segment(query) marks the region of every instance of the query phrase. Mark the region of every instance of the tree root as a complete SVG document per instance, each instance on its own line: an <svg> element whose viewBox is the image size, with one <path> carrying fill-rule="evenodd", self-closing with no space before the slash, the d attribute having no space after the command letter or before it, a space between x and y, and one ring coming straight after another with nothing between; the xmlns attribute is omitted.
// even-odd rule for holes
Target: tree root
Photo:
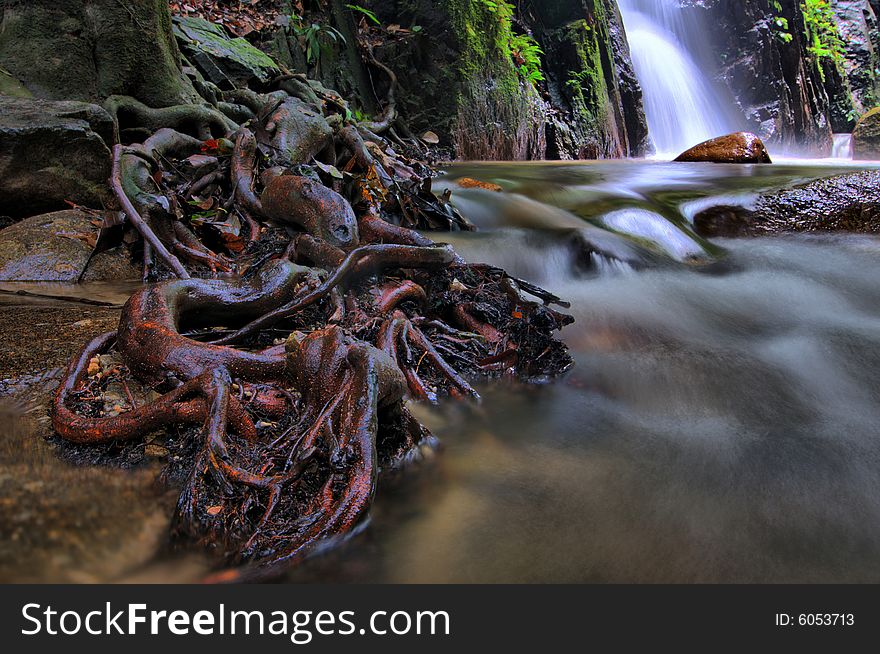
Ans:
<svg viewBox="0 0 880 654"><path fill-rule="evenodd" d="M121 161L122 156L127 152L124 146L116 145L113 149L113 160L111 176L111 186L120 204L128 219L141 235L145 242L149 244L150 250L154 251L173 272L181 279L189 279L189 274L177 258L169 252L146 221L130 201L123 187Z"/></svg>
<svg viewBox="0 0 880 654"><path fill-rule="evenodd" d="M281 175L268 182L260 198L263 214L269 219L282 224L293 224L334 246L344 248L356 247L359 242L358 223L350 204L339 194L325 186L307 178L291 175Z"/></svg>
<svg viewBox="0 0 880 654"><path fill-rule="evenodd" d="M218 136L225 136L239 128L237 124L215 109L204 105L182 105L160 108L152 108L129 96L111 96L105 102L104 106L114 119L118 136L121 124L147 129L153 131L163 128L172 128L179 131L189 130L201 140L211 139L213 130Z"/></svg>
<svg viewBox="0 0 880 654"><path fill-rule="evenodd" d="M359 128L345 124L345 101L314 90L305 78L289 77L276 83L318 104L307 105L282 90L261 94L245 89L222 93L223 111L199 105L152 109L124 96L107 100L117 124L155 131L140 145L114 147L111 186L129 222L143 238L145 272L151 272L153 256L178 277L140 289L124 306L117 331L92 340L72 362L52 404L53 427L64 440L96 448L170 430L167 446L179 448L167 467L182 484L174 521L175 535L208 545L226 565L247 566L215 575L214 581L265 579L356 530L370 507L381 471L396 470L415 460L433 437L405 410L404 397L435 402L441 397L479 398L469 379L517 373L526 378L560 374L572 363L563 345L551 334L572 320L548 305L566 306L559 298L491 267L468 265L448 246L442 246L411 228L469 229L469 225L415 173L419 165L401 162L379 137L395 120L395 74L374 60L392 81L382 117ZM131 409L120 413L105 408L111 380L125 388ZM137 405L128 386L159 392L157 399ZM238 271L235 278L195 279L191 275L205 274ZM244 249L238 217L248 225L250 245ZM237 117L258 116L240 128L223 113ZM340 165L344 173L314 161L315 157ZM105 375L104 360L122 361ZM219 241L230 258L212 250Z"/></svg>
<svg viewBox="0 0 880 654"><path fill-rule="evenodd" d="M448 246L420 247L387 244L362 246L350 253L329 278L313 289L283 306L262 316L230 335L216 341L215 344L226 345L236 343L260 330L272 326L324 298L334 289L339 286L349 285L363 276L378 272L385 268L433 268L444 267L454 260L454 252Z"/></svg>

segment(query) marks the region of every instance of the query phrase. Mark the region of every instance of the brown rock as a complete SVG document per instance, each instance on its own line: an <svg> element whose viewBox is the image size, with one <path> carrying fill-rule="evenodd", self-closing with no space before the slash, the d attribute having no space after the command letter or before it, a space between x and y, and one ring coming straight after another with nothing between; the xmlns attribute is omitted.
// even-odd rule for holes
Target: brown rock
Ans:
<svg viewBox="0 0 880 654"><path fill-rule="evenodd" d="M853 157L856 159L867 160L875 160L880 159L880 106L868 112L860 118L853 132Z"/></svg>
<svg viewBox="0 0 880 654"><path fill-rule="evenodd" d="M764 144L757 135L747 132L737 132L706 141L695 146L680 155L674 161L679 162L742 163L773 163Z"/></svg>
<svg viewBox="0 0 880 654"><path fill-rule="evenodd" d="M99 230L93 223L93 216L81 210L65 210L31 217L0 231L0 281L40 281L77 282L88 263Z"/></svg>
<svg viewBox="0 0 880 654"><path fill-rule="evenodd" d="M463 188L479 188L495 192L503 192L503 188L499 185L492 183L486 182L472 178L465 177L457 180L458 185Z"/></svg>

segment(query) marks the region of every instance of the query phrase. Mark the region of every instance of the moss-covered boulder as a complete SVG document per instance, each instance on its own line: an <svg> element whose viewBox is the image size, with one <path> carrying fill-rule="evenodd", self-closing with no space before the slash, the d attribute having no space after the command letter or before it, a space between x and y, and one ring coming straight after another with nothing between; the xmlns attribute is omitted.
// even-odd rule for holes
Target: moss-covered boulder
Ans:
<svg viewBox="0 0 880 654"><path fill-rule="evenodd" d="M55 102L43 100L0 96L0 203L3 213L14 216L27 216L64 207L66 200L86 205L99 206L106 198L112 156L106 143L112 143L113 125L110 115L102 108L91 104L72 101Z"/></svg>
<svg viewBox="0 0 880 654"><path fill-rule="evenodd" d="M866 159L875 160L880 159L880 106L871 110L861 117L856 126L853 132L853 157L856 159Z"/></svg>
<svg viewBox="0 0 880 654"><path fill-rule="evenodd" d="M33 97L33 95L20 81L4 70L0 69L0 95L4 95L18 97Z"/></svg>
<svg viewBox="0 0 880 654"><path fill-rule="evenodd" d="M221 88L228 89L255 81L266 83L279 74L280 70L273 59L243 38L233 38L228 35L223 26L193 17L175 17L173 30L181 49L192 64L197 67L205 78Z"/></svg>
<svg viewBox="0 0 880 654"><path fill-rule="evenodd" d="M131 95L153 108L196 101L197 95L188 79L182 74L180 54L171 32L171 19L167 0L141 0L137 2L114 0L7 0L0 15L0 66L37 98L57 100L77 100L99 102L111 95Z"/></svg>

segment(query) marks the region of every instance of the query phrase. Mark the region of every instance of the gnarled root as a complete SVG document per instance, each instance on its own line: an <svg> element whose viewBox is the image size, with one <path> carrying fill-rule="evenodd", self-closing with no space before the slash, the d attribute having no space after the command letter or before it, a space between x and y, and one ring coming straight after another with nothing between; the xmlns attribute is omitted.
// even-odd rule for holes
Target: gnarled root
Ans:
<svg viewBox="0 0 880 654"><path fill-rule="evenodd" d="M307 178L291 175L281 175L268 182L260 198L263 214L268 218L277 222L297 225L310 234L336 247L347 248L357 247L359 240L358 224L350 204L340 195L328 187Z"/></svg>
<svg viewBox="0 0 880 654"><path fill-rule="evenodd" d="M424 359L428 360L458 393L479 399L479 395L438 352L429 339L400 311L396 311L389 320L384 323L377 339L377 346L389 354L398 364L405 374L410 391L416 399L437 403L437 394L428 387L419 374L419 369ZM413 347L422 352L418 358L414 357Z"/></svg>
<svg viewBox="0 0 880 654"><path fill-rule="evenodd" d="M151 250L158 254L167 266L181 279L189 279L189 274L177 258L171 254L133 204L126 193L123 187L122 167L121 160L126 151L125 147L117 144L113 149L113 162L110 182L116 196L129 221L135 227Z"/></svg>
<svg viewBox="0 0 880 654"><path fill-rule="evenodd" d="M236 343L262 329L272 326L324 298L335 288L348 285L368 274L372 274L388 268L435 268L447 266L453 261L455 256L453 250L447 246L419 247L387 244L363 246L351 252L333 274L316 288L303 294L286 305L266 314L230 335L216 341L215 344L226 345Z"/></svg>
<svg viewBox="0 0 880 654"><path fill-rule="evenodd" d="M52 409L53 428L65 440L82 444L98 444L139 438L159 428L175 424L199 424L205 421L209 414L206 391L210 388L210 374L200 375L181 385L152 403L111 418L91 418L80 415L69 408L74 395L79 389L86 375L90 360L106 351L116 341L116 334L111 332L96 338L85 347L71 365L64 380L56 392ZM253 422L238 402L234 400L226 405L227 417L244 438L254 438L256 434Z"/></svg>
<svg viewBox="0 0 880 654"><path fill-rule="evenodd" d="M375 347L345 335L341 328L335 326L316 331L299 341L291 339L288 346L288 380L301 392L303 406L297 425L286 438L277 439L262 452L264 475L276 481L262 487L269 493L249 494L243 504L259 505L258 518L251 519L234 509L217 518L227 524L234 522L249 525L241 531L241 561L255 560L256 566L214 575L212 581L252 580L273 575L308 556L319 545L350 532L363 519L373 499L380 466L376 443L381 411L394 415L406 435L394 460L403 459L425 441L425 433L400 405L407 382L393 360ZM210 479L200 476L190 498L210 494Z"/></svg>
<svg viewBox="0 0 880 654"><path fill-rule="evenodd" d="M192 104L160 108L152 108L129 96L111 96L105 102L104 106L113 118L118 131L121 123L128 127L147 128L150 132L164 128L172 128L182 132L188 130L203 140L212 138L212 129L222 136L235 131L239 126L217 110L205 105Z"/></svg>

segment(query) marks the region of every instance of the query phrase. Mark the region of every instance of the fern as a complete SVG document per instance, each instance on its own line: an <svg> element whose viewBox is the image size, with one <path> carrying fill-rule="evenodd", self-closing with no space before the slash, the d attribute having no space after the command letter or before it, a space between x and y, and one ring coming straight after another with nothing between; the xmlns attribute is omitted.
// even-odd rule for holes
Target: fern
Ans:
<svg viewBox="0 0 880 654"><path fill-rule="evenodd" d="M514 34L513 29L513 20L516 6L505 0L480 0L481 4L496 17L499 22L507 54L513 59L517 71L521 77L534 86L545 79L541 69L541 55L544 54L536 40L528 34Z"/></svg>
<svg viewBox="0 0 880 654"><path fill-rule="evenodd" d="M804 16L804 22L808 45L807 52L814 57L823 81L825 76L821 63L823 59L831 61L838 69L842 66L846 53L846 46L838 30L830 0L805 0L801 6Z"/></svg>

